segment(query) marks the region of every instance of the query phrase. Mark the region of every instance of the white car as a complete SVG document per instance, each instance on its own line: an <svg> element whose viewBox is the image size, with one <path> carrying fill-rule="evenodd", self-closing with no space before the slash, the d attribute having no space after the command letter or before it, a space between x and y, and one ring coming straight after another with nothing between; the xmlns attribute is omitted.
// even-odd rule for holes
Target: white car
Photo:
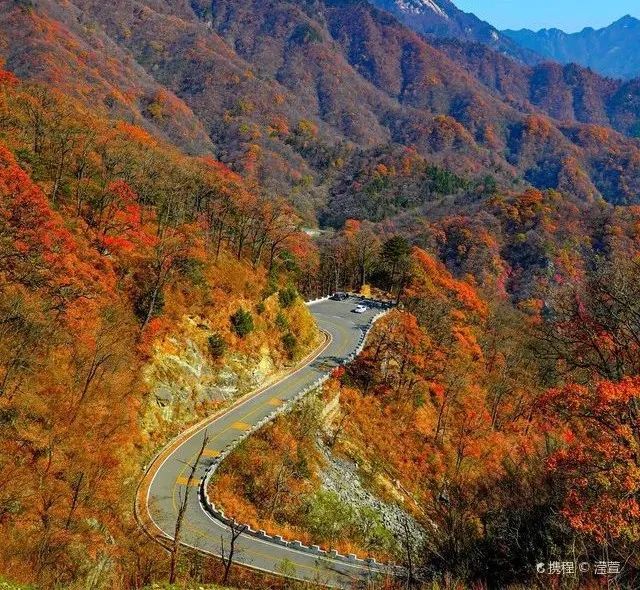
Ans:
<svg viewBox="0 0 640 590"><path fill-rule="evenodd" d="M353 311L355 313L361 314L366 312L368 309L369 308L365 305L363 305L361 304L354 308Z"/></svg>

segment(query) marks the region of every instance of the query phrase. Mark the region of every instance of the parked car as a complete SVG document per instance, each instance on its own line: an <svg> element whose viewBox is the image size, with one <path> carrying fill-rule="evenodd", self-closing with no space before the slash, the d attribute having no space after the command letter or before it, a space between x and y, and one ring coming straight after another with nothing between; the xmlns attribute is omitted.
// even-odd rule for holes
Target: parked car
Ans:
<svg viewBox="0 0 640 590"><path fill-rule="evenodd" d="M353 310L354 313L356 313L360 314L365 313L368 309L369 308L365 305L361 305L363 304L356 306Z"/></svg>
<svg viewBox="0 0 640 590"><path fill-rule="evenodd" d="M337 301L343 301L349 298L349 294L342 292L337 292L331 296L331 299Z"/></svg>

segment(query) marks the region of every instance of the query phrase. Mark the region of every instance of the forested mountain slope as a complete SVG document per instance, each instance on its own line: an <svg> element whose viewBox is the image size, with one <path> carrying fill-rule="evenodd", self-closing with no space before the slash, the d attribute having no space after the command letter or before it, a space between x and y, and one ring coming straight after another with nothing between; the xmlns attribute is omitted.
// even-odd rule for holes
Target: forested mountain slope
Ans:
<svg viewBox="0 0 640 590"><path fill-rule="evenodd" d="M562 110L497 94L482 77L382 12L359 0L244 2L221 0L184 4L122 0L103 2L84 0L59 5L55 0L42 0L30 7L12 1L2 7L2 34L7 65L21 74L62 85L85 99L100 102L111 112L124 112L195 150L211 149L236 170L261 182L273 193L290 193L295 204L312 220L325 202L332 184L352 175L353 154L395 143L413 147L431 161L475 179L491 173L506 187L519 177L538 187L569 189L587 200L601 196L612 202L634 202L639 191L640 175L633 163L640 152L635 141L617 133L545 116L564 118ZM636 123L630 109L619 116L621 130L631 130ZM589 117L575 117L591 123L604 122L596 106ZM99 49L105 54L107 67L91 66ZM41 60L42 50L60 59Z"/></svg>
<svg viewBox="0 0 640 590"><path fill-rule="evenodd" d="M524 66L481 45L447 40L433 42L489 88L499 93L501 98L516 108L525 112L537 109L559 121L576 122L611 127L624 134L634 137L639 136L638 111L640 82L636 80L622 81L603 77L588 69L575 64L563 65L547 61L532 67Z"/></svg>
<svg viewBox="0 0 640 590"><path fill-rule="evenodd" d="M283 200L265 200L232 171L211 157L190 157L132 124L100 117L75 100L47 87L21 84L12 74L0 69L0 415L1 531L0 570L15 579L36 582L43 588L66 587L79 579L98 579L102 588L139 587L165 575L164 551L139 530L132 514L133 496L144 464L170 435L283 369L318 344L316 327L292 284L313 256L309 241L299 229L299 218Z"/></svg>

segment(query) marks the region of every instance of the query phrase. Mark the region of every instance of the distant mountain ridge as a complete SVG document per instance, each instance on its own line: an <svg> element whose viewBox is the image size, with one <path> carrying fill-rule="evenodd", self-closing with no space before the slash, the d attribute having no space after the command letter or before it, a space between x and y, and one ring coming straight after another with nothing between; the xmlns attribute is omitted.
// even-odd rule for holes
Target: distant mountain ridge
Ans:
<svg viewBox="0 0 640 590"><path fill-rule="evenodd" d="M521 47L535 52L546 58L565 64L574 63L590 68L597 72L607 76L625 79L640 77L640 53L638 47L640 40L640 19L627 15L607 27L599 29L589 27L579 32L570 34L554 28L541 30L536 32L527 29L502 31L503 35L518 43Z"/></svg>
<svg viewBox="0 0 640 590"><path fill-rule="evenodd" d="M523 47L502 33L490 24L480 19L472 13L467 13L456 7L454 3L449 0L368 0L372 5L379 9L389 12L404 24L418 33L434 38L450 38L464 41L481 43L498 52L522 62L531 65L540 61L540 57L532 51Z"/></svg>

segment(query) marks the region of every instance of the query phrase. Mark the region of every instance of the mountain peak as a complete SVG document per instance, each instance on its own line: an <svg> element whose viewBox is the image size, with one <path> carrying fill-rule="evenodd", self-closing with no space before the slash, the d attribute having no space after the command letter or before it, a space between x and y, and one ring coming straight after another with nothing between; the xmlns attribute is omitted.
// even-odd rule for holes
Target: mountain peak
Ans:
<svg viewBox="0 0 640 590"><path fill-rule="evenodd" d="M635 25L640 24L640 20L628 14L611 24L610 27L616 27L621 26L626 27Z"/></svg>
<svg viewBox="0 0 640 590"><path fill-rule="evenodd" d="M520 47L506 36L501 34L496 28L471 13L466 13L456 7L454 3L449 0L368 0L371 4L377 8L390 13L407 26L419 33L433 38L448 39L454 39L484 44L519 61L531 64L539 61L538 56Z"/></svg>
<svg viewBox="0 0 640 590"><path fill-rule="evenodd" d="M449 18L448 14L433 0L396 0L396 3L400 10L410 14L421 14L427 11L431 11L445 19Z"/></svg>

